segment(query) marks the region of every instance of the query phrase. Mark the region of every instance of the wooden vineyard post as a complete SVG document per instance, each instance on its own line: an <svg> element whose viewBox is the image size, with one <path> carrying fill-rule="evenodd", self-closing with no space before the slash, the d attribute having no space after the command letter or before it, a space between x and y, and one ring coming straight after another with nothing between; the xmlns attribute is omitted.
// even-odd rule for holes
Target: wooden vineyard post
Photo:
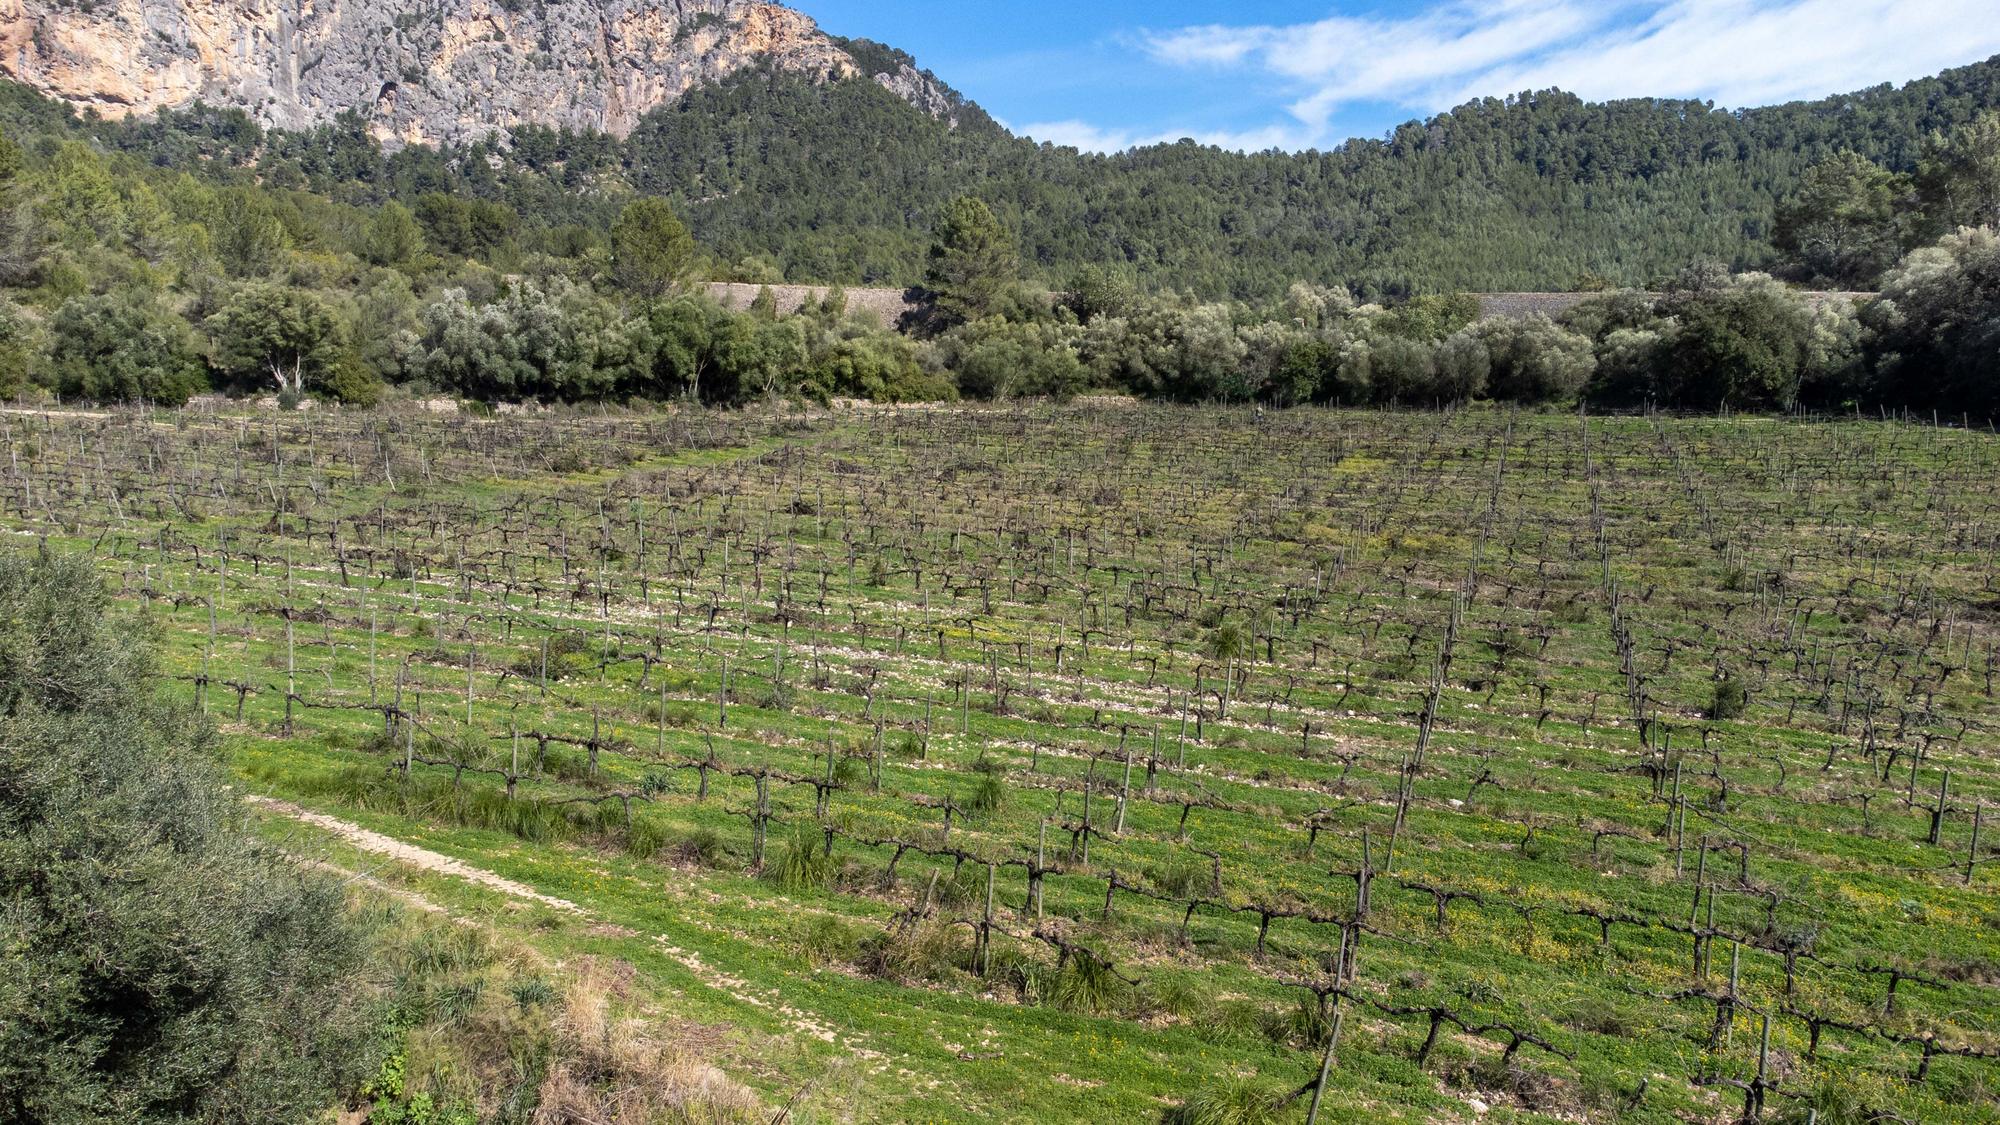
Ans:
<svg viewBox="0 0 2000 1125"><path fill-rule="evenodd" d="M754 818L754 846L753 865L756 870L762 871L765 864L765 852L768 818L769 820L768 775L760 771L755 777L757 803Z"/></svg>
<svg viewBox="0 0 2000 1125"><path fill-rule="evenodd" d="M1948 802L1951 773L1947 768L1942 774L1938 791L1937 803L1932 813L1929 838L1929 845L1940 846L1942 839L1942 831Z"/></svg>
<svg viewBox="0 0 2000 1125"><path fill-rule="evenodd" d="M212 659L215 651L217 627L215 601L211 600L208 606L208 638L202 661L200 677L197 683L197 709L206 714L207 690L210 678Z"/></svg>
<svg viewBox="0 0 2000 1125"><path fill-rule="evenodd" d="M1983 801L1975 804L1972 829L1963 881L1964 885L1970 886L1973 880L1976 868L1983 817Z"/></svg>
<svg viewBox="0 0 2000 1125"><path fill-rule="evenodd" d="M1674 772L1669 812L1669 829L1673 835L1675 843L1675 870L1676 878L1681 878L1684 870L1684 839L1685 813L1681 797L1682 773L1683 763L1676 760Z"/></svg>
<svg viewBox="0 0 2000 1125"><path fill-rule="evenodd" d="M592 734L587 748L588 760L588 774L593 779L597 776L601 726L600 713L596 707L592 709Z"/></svg>
<svg viewBox="0 0 2000 1125"><path fill-rule="evenodd" d="M875 724L874 735L869 764L870 792L875 793L880 791L881 782L884 734L884 720L878 719Z"/></svg>
<svg viewBox="0 0 2000 1125"><path fill-rule="evenodd" d="M1339 998L1336 994L1332 1025L1329 1031L1328 1041L1322 1057L1320 1068L1307 1114L1306 1125L1316 1125L1336 1052L1344 1021L1345 1011L1339 1004Z"/></svg>
<svg viewBox="0 0 2000 1125"><path fill-rule="evenodd" d="M1133 767L1133 755L1129 746L1122 746L1124 758L1124 768L1114 827L1114 834L1122 835L1125 829L1125 818L1131 790L1131 779ZM1121 745L1126 741L1127 728L1121 727Z"/></svg>
<svg viewBox="0 0 2000 1125"><path fill-rule="evenodd" d="M287 649L287 690L283 734L289 738L294 732L293 706L297 697L296 688L296 666L293 622L289 605L285 612L285 622Z"/></svg>
<svg viewBox="0 0 2000 1125"><path fill-rule="evenodd" d="M727 704L729 672L730 668L728 658L725 654L722 661L722 666L720 684L718 691L718 729L726 729L727 723Z"/></svg>
<svg viewBox="0 0 2000 1125"><path fill-rule="evenodd" d="M996 865L990 862L986 865L987 875L983 916L980 930L978 955L979 972L982 979L990 974L991 958L991 938L993 923L995 893Z"/></svg>
<svg viewBox="0 0 2000 1125"><path fill-rule="evenodd" d="M1040 921L1043 916L1043 883L1046 866L1046 843L1048 824L1048 817L1042 817L1039 827L1035 868L1031 871L1029 900L1036 919Z"/></svg>

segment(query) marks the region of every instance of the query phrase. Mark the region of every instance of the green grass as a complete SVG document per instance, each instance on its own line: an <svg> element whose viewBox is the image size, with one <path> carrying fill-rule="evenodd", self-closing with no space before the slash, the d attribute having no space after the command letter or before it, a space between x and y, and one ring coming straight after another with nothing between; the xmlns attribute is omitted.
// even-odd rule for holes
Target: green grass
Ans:
<svg viewBox="0 0 2000 1125"><path fill-rule="evenodd" d="M1878 1109L1925 1121L1994 1121L2000 1062L1941 1056L1916 1084L1917 1047L1831 1029L1811 1063L1800 1010L1983 1052L2000 1043L2000 917L1990 865L1963 884L1975 807L2000 802L1993 759L2000 439L1893 424L1302 412L1278 414L1083 405L1066 409L448 419L187 417L185 425L10 416L5 524L103 558L108 582L154 631L174 690L219 717L243 784L446 854L583 907L581 917L369 859L284 819L260 830L518 936L553 963L624 962L656 1011L719 1031L716 1064L803 1121L1245 1119L1317 1075L1325 1021L1298 982L1325 978L1351 914L1365 834L1379 874L1323 1121L1468 1119L1476 1097L1497 1121L1726 1118L1756 1069L1760 1012L1773 1013L1773 1117L1815 1103L1827 1120ZM1715 911L1706 988L1726 986L1733 938L1742 940L1737 1018L1712 1050L1713 1005L1657 998L1700 986L1687 929L1699 874ZM1413 751L1455 600L1456 645L1391 871L1383 872L1402 764ZM1421 1069L1422 1018L1389 1016L1366 1000L1532 1031L1562 1054L1446 1029ZM773 770L764 868L753 865L756 769ZM1940 844L1928 840L1942 770L1953 777ZM1632 700L1669 770L1650 780ZM1041 855L1050 868L1036 920L1024 866ZM386 732L381 709L398 701L425 733ZM1780 947L1810 944L1788 997ZM1885 1013L1886 979L1867 965L1915 972ZM992 947L975 955L995 866ZM1617 916L1607 948L1585 910Z"/></svg>

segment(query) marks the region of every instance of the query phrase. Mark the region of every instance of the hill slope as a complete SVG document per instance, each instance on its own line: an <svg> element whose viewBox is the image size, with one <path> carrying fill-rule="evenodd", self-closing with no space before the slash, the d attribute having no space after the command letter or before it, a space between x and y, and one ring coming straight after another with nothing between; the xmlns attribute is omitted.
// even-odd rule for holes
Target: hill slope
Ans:
<svg viewBox="0 0 2000 1125"><path fill-rule="evenodd" d="M1774 208L1813 163L1845 148L1897 169L1913 168L1926 137L2000 105L2000 63L1989 61L1909 84L1742 112L1725 112L1703 102L1653 100L1589 103L1558 90L1473 102L1375 140L1355 140L1329 152L1236 154L1184 142L1104 157L1032 144L991 128L940 129L856 83L809 87L781 74L753 70L696 91L644 121L618 154L618 171L639 189L671 196L720 255L772 254L792 280L907 282L919 268L931 218L953 194L974 193L988 200L1021 232L1025 260L1057 280L1084 264L1112 264L1152 284L1246 297L1280 291L1294 278L1349 284L1369 295L1422 291L1567 288L1586 272L1640 286L1701 257L1752 269L1770 261Z"/></svg>
<svg viewBox="0 0 2000 1125"><path fill-rule="evenodd" d="M903 286L920 281L932 222L955 195L980 195L1019 235L1027 272L1059 285L1084 266L1110 267L1144 286L1250 299L1281 293L1294 279L1347 286L1368 299L1444 291L1563 290L1586 278L1644 286L1699 258L1751 270L1771 263L1775 208L1814 163L1844 149L1902 171L1915 167L1926 138L2000 106L2000 60L1811 102L1724 112L1705 102L1643 99L1594 104L1554 89L1478 101L1327 152L1235 154L1185 141L1104 157L1018 139L896 49L828 36L789 8L744 0L458 0L418 17L385 0L320 7L294 21L272 0L106 0L88 11L53 0L0 0L0 70L68 107L98 110L122 122L52 124L47 107L10 95L0 117L11 129L89 134L152 165L255 177L364 207L440 194L506 205L520 219L521 245L576 248L575 227L599 237L634 193L667 197L730 279ZM246 112L270 132L185 104L197 98Z"/></svg>

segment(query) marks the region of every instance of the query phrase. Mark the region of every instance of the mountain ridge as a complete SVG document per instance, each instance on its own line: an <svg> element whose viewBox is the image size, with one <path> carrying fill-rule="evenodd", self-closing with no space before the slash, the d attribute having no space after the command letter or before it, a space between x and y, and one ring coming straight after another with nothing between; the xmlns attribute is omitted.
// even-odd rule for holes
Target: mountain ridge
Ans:
<svg viewBox="0 0 2000 1125"><path fill-rule="evenodd" d="M0 74L74 107L114 118L202 103L243 110L267 126L295 129L321 125L349 112L366 119L371 136L385 145L464 143L528 124L628 135L644 115L693 89L762 63L818 83L868 77L925 113L951 124L960 99L898 52L867 52L822 31L811 18L783 5L756 0L450 0L429 8L395 0L106 0L84 5L62 0L0 0Z"/></svg>

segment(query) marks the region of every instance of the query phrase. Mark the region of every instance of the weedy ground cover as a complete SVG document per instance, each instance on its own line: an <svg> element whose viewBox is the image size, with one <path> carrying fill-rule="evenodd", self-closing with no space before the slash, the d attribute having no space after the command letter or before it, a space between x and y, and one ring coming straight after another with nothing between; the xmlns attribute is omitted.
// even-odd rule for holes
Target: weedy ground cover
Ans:
<svg viewBox="0 0 2000 1125"><path fill-rule="evenodd" d="M244 786L437 851L579 906L570 914L436 874L370 864L284 819L263 831L506 930L548 964L619 968L651 1007L695 1028L707 1060L798 1120L1563 1120L2000 1121L2000 899L1995 898L1995 672L2000 670L2000 438L1893 422L1198 410L1090 405L830 414L549 414L499 418L203 414L7 415L0 518L23 542L94 552L120 595L156 629L177 690L225 724Z"/></svg>

